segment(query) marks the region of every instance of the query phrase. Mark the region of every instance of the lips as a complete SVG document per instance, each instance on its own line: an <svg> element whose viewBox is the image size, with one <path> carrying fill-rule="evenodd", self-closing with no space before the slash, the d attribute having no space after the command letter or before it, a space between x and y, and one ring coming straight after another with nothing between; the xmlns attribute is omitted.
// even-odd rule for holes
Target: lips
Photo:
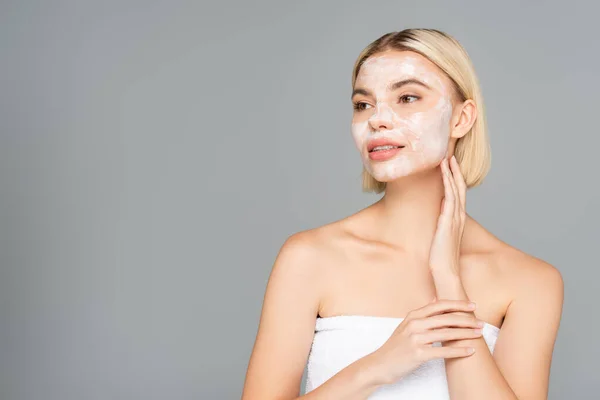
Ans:
<svg viewBox="0 0 600 400"><path fill-rule="evenodd" d="M376 147L380 146L384 146L388 145L397 147L401 148L406 147L406 144L402 142L389 139L385 138L377 138L379 139L374 139L368 142L367 145L367 151L370 152Z"/></svg>

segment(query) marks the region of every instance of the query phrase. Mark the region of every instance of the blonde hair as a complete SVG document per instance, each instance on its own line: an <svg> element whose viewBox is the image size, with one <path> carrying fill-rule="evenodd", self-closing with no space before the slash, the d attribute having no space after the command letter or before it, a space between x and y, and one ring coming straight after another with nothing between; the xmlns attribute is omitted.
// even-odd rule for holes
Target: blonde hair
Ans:
<svg viewBox="0 0 600 400"><path fill-rule="evenodd" d="M359 55L354 65L352 75L352 88L353 90L361 66L371 56L388 50L413 51L427 58L444 72L453 84L455 97L462 102L471 98L477 106L478 115L471 129L462 137L457 140L454 154L459 164L468 188L474 187L480 184L488 173L491 163L491 151L488 138L484 104L479 82L469 56L466 51L458 41L446 33L435 29L413 28L395 32L387 33L367 46ZM387 183L378 181L363 167L362 176L362 188L364 192L371 192L380 193L384 191Z"/></svg>

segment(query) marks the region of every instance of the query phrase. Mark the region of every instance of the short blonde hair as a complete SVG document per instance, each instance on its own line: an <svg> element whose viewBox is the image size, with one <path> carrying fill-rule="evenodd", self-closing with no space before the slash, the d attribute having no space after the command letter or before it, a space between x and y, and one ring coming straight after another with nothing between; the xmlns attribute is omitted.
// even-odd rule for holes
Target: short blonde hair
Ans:
<svg viewBox="0 0 600 400"><path fill-rule="evenodd" d="M491 163L491 151L488 137L484 103L479 82L469 56L466 51L458 41L446 33L434 29L412 28L396 32L387 33L367 46L360 54L355 63L352 74L352 88L353 90L361 66L371 56L388 50L411 51L421 54L441 69L453 83L456 98L462 102L471 98L477 106L478 115L471 129L462 137L457 140L454 154L459 164L468 188L478 186L488 173ZM380 193L384 191L387 183L378 181L363 167L362 176L362 188L364 192L371 192Z"/></svg>

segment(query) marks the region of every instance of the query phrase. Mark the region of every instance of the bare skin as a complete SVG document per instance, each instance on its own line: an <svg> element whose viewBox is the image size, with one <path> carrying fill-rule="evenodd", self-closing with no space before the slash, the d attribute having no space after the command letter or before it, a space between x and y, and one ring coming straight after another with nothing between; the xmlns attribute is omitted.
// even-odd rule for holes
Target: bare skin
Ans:
<svg viewBox="0 0 600 400"><path fill-rule="evenodd" d="M314 335L315 320L318 316L357 315L391 317L404 317L429 304L441 291L454 299L476 301L475 318L501 328L492 358L481 340L466 336L463 343L477 347L475 354L454 359L448 386L458 398L546 399L551 359L562 308L563 284L560 273L552 265L512 247L495 236L467 214L461 239L456 277L438 267L433 275L430 263L430 251L440 215L440 204L446 193L438 160L432 158L430 164L392 169L380 168L381 174L389 178L385 195L374 204L350 216L323 226L294 234L286 240L277 256L267 286L256 341L251 355L242 396L243 400L296 399ZM392 367L389 360L394 346L384 345L381 349L353 363L301 399L365 399L382 384L388 383ZM453 107L447 153L453 155L455 140L467 132L477 114L471 101ZM387 119L369 119L372 129L391 130L394 119ZM446 83L444 75L430 66L424 66ZM479 378L464 382L463 376L475 376ZM457 317L467 313L448 312ZM355 114L355 123L364 116ZM407 343L399 340L396 349ZM371 169L377 174L379 165ZM392 54L400 59L403 54Z"/></svg>
<svg viewBox="0 0 600 400"><path fill-rule="evenodd" d="M411 311L430 302L436 293L426 261L396 244L378 240L374 233L373 214L377 214L379 206L375 204L345 219L314 229L294 234L286 241L269 282L255 346L251 357L242 399L294 399L298 397L301 380L314 334L314 323L317 316L326 317L340 315L368 315L392 317L404 317ZM466 224L461 257L461 278L469 299L477 303L476 318L501 328L509 305L517 296L526 297L524 287L538 276L547 275L551 266L508 245L494 236L469 216ZM339 380L339 387L351 388L354 383L357 388L348 391L326 392L328 382L301 398L347 398L364 399L386 380L381 374L368 372L369 362L355 371L348 368L347 379ZM498 338L495 355L502 351L502 337ZM507 357L506 368L511 368L509 355L503 356L501 352L499 357Z"/></svg>
<svg viewBox="0 0 600 400"><path fill-rule="evenodd" d="M371 206L347 218L309 232L317 242L322 235L325 257L318 262L323 264L322 278L327 289L319 309L319 316L324 317L340 315L369 315L403 317L410 311L431 301L436 292L426 259L396 243L387 243L376 239L376 226L369 223L377 212L378 203ZM473 219L469 217L466 225L461 258L461 277L471 301L477 302L477 317L500 328L508 305L512 298L507 287L500 278L510 266L502 265L503 254L517 252L492 235Z"/></svg>

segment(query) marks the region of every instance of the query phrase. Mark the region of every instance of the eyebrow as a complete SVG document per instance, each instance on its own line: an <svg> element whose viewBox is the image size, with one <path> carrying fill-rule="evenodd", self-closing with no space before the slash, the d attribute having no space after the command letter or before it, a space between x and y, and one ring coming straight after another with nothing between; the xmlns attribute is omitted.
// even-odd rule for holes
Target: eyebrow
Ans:
<svg viewBox="0 0 600 400"><path fill-rule="evenodd" d="M433 90L430 86L423 82L417 79L413 78L409 78L390 84L387 88L388 91L393 91L398 89L405 85L414 84L421 86L428 90ZM351 98L358 94L361 94L366 96L370 96L372 94L369 90L361 88L355 88L352 93Z"/></svg>

